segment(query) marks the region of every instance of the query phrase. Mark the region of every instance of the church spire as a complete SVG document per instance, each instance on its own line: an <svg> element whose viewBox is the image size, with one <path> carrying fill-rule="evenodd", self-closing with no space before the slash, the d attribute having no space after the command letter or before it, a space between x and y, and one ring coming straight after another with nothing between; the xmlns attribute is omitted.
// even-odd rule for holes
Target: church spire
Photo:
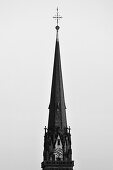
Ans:
<svg viewBox="0 0 113 170"><path fill-rule="evenodd" d="M49 117L48 126L48 130L50 130L54 129L59 128L63 130L63 129L67 128L66 112L65 108L66 110L64 95L63 83L62 74L61 64L60 53L59 41L58 34L59 28L58 21L61 17L62 18L58 13L58 7L57 10L57 15L54 17L53 18L57 19L57 26L55 27L56 29L56 40L55 51L54 60L53 75L52 80L51 95L49 109Z"/></svg>
<svg viewBox="0 0 113 170"><path fill-rule="evenodd" d="M61 64L60 55L60 51L58 35L59 28L60 28L58 24L58 20L61 18L58 13L58 7L57 9L57 14L54 18L58 19L57 20L56 33L56 40L55 51L54 60L53 73L52 80L51 93L49 109L49 113L48 128L45 127L44 144L43 158L43 162L41 164L42 170L73 170L74 162L72 159L71 139L70 128L67 128L66 111L64 95L63 83L62 74Z"/></svg>

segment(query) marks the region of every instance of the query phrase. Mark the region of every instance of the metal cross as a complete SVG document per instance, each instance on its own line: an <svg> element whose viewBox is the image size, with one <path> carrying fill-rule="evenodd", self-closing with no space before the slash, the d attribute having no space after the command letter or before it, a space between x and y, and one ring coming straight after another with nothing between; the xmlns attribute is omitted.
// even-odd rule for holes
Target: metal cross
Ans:
<svg viewBox="0 0 113 170"><path fill-rule="evenodd" d="M63 17L59 15L58 6L57 8L57 16L56 14L53 18L57 20L57 27L58 25L58 21Z"/></svg>

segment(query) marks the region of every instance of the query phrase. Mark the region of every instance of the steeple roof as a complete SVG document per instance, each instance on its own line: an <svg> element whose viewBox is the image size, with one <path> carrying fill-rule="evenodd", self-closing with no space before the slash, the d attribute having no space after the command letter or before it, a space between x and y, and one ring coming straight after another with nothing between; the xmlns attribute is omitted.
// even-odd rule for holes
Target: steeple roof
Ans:
<svg viewBox="0 0 113 170"><path fill-rule="evenodd" d="M67 128L66 111L65 101L64 96L63 81L62 76L61 61L60 56L60 49L59 44L58 31L60 27L57 24L56 28L57 32L56 37L56 42L55 49L54 62L53 73L52 82L51 93L49 109L49 115L48 126L48 130L52 130L53 129L58 128L62 129Z"/></svg>

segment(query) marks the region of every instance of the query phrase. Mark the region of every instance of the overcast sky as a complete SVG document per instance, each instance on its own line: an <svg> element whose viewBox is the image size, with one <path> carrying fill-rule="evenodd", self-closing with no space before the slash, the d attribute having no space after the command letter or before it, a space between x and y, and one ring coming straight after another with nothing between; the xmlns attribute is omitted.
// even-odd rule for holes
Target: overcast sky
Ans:
<svg viewBox="0 0 113 170"><path fill-rule="evenodd" d="M61 55L63 76L65 96L67 111L67 119L68 123L71 127L73 156L75 163L74 170L113 170L113 1L111 0L52 0L0 0L0 170L37 170L41 169L41 163L43 159L43 145L44 127L48 121L48 108L50 97L53 64L56 34L55 30L56 22L52 17L56 14L56 9L58 5L60 13L63 17L59 24L60 26L59 35Z"/></svg>

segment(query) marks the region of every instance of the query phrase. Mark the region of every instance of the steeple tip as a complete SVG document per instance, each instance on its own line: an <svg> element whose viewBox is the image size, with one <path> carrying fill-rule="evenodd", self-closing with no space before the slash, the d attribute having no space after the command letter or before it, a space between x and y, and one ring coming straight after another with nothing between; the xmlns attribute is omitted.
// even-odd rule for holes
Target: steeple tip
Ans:
<svg viewBox="0 0 113 170"><path fill-rule="evenodd" d="M59 20L63 17L59 15L58 6L57 8L57 13L53 18L57 20L57 26L55 27L58 32L59 29L60 28L58 23L59 21Z"/></svg>

